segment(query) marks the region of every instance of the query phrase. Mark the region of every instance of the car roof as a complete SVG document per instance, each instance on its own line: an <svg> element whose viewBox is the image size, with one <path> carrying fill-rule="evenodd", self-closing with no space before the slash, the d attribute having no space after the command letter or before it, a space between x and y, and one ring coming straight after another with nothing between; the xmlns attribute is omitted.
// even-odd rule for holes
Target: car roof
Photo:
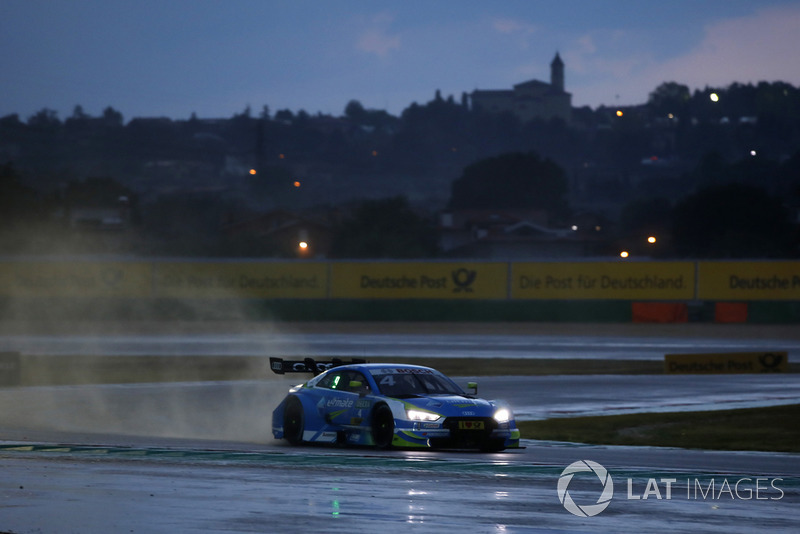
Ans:
<svg viewBox="0 0 800 534"><path fill-rule="evenodd" d="M346 369L354 369L365 370L378 369L399 368L410 369L431 370L439 373L441 372L430 367L411 364L399 363L362 363L358 364L344 364L332 368L329 370Z"/></svg>

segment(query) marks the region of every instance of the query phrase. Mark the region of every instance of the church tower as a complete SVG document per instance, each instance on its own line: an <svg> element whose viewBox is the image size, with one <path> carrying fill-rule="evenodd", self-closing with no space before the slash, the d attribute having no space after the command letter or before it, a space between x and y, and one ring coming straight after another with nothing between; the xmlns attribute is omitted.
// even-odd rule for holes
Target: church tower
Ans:
<svg viewBox="0 0 800 534"><path fill-rule="evenodd" d="M571 94L565 91L564 64L558 51L550 64L551 70L550 83L534 79L514 85L511 90L475 90L470 96L473 109L480 109L492 113L511 113L524 122L536 119L543 120L560 119L569 125L571 118Z"/></svg>
<svg viewBox="0 0 800 534"><path fill-rule="evenodd" d="M564 64L560 57L559 53L557 52L550 65L551 69L551 86L556 90L563 93L565 89L564 76Z"/></svg>

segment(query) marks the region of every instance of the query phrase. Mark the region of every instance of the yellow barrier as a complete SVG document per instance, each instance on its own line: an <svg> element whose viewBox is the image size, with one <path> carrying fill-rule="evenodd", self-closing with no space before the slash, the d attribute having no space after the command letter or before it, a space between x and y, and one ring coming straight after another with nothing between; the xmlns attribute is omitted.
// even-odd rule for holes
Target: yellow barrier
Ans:
<svg viewBox="0 0 800 534"><path fill-rule="evenodd" d="M586 262L582 263L513 263L511 298L516 299L564 299L568 300L589 299L628 300L689 300L693 298L695 286L694 262Z"/></svg>
<svg viewBox="0 0 800 534"><path fill-rule="evenodd" d="M788 352L763 352L759 353L700 354L669 354L665 356L665 373L672 374L728 374L786 372L788 368Z"/></svg>
<svg viewBox="0 0 800 534"><path fill-rule="evenodd" d="M155 264L154 296L173 298L324 298L328 289L327 267L324 263L216 262L167 262Z"/></svg>
<svg viewBox="0 0 800 534"><path fill-rule="evenodd" d="M0 262L0 295L7 297L145 297L150 296L152 265L148 262L134 262L76 261L58 262L38 261Z"/></svg>
<svg viewBox="0 0 800 534"><path fill-rule="evenodd" d="M351 299L365 298L414 299L420 298L437 299L505 299L507 295L508 271L508 263L431 262L385 263L354 262L352 263L334 263L331 267L331 297Z"/></svg>
<svg viewBox="0 0 800 534"><path fill-rule="evenodd" d="M705 300L800 300L800 262L779 262L699 262L698 267L698 299Z"/></svg>
<svg viewBox="0 0 800 534"><path fill-rule="evenodd" d="M262 298L425 299L604 300L628 300L636 302L701 300L715 302L779 301L800 301L800 262L782 261L766 262L512 262L446 261L388 262L152 261L26 261L0 261L0 298L70 297Z"/></svg>

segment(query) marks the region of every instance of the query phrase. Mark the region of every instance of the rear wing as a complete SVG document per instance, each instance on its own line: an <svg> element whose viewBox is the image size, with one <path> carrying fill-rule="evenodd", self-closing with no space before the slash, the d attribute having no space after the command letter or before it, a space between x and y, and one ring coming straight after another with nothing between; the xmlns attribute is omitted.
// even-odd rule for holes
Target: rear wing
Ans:
<svg viewBox="0 0 800 534"><path fill-rule="evenodd" d="M315 376L331 368L336 367L341 365L367 363L365 359L353 359L346 361L337 358L327 361L317 361L312 358L307 357L302 360L286 360L276 357L270 357L270 368L274 373L282 375L286 373L311 373Z"/></svg>

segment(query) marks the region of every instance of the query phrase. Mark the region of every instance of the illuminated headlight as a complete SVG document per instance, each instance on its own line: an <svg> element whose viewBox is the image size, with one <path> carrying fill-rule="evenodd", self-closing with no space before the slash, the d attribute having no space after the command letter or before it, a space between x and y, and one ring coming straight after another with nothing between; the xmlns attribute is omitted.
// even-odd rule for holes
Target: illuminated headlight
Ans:
<svg viewBox="0 0 800 534"><path fill-rule="evenodd" d="M493 417L499 423L504 423L508 422L511 418L511 413L509 409L503 408L499 408L495 413Z"/></svg>
<svg viewBox="0 0 800 534"><path fill-rule="evenodd" d="M407 410L407 416L409 420L416 421L434 421L438 420L441 416L437 414L429 412L417 410Z"/></svg>

